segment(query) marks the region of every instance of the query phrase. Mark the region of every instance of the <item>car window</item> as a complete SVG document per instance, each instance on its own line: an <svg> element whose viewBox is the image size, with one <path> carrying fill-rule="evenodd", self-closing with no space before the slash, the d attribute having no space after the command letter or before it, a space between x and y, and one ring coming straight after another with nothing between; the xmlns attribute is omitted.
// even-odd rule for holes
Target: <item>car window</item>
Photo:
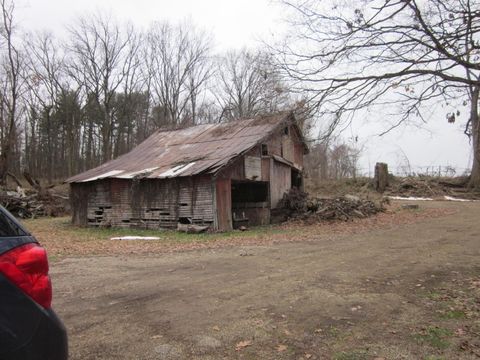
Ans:
<svg viewBox="0 0 480 360"><path fill-rule="evenodd" d="M0 237L22 236L29 235L15 222L13 218L10 218L5 212L0 209Z"/></svg>

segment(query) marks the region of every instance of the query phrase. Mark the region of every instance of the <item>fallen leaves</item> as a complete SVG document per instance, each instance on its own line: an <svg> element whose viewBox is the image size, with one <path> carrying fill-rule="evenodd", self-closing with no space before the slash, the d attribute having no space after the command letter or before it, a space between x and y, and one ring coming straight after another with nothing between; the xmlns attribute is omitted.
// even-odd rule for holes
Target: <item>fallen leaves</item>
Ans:
<svg viewBox="0 0 480 360"><path fill-rule="evenodd" d="M474 279L476 280L471 280L471 284L470 289L476 289L480 288L480 279Z"/></svg>
<svg viewBox="0 0 480 360"><path fill-rule="evenodd" d="M122 236L126 234L125 229L108 229L78 228L71 225L70 218L45 218L29 220L25 220L26 226L39 240L51 255L60 256L113 255L134 255L167 253L180 251L204 249L213 249L234 246L242 246L263 245L275 243L288 243L308 240L321 234L336 235L341 235L357 233L399 224L407 224L417 222L425 218L435 218L451 214L453 210L443 209L423 209L421 213L397 212L382 213L365 219L355 219L347 223L342 221L308 225L297 223L288 223L273 227L271 232L266 230L258 233L247 231L240 234L229 235L207 234L200 238L193 235L189 236L187 241L173 231L162 231L162 240L145 242L139 241L131 241L113 242L108 239L113 236ZM159 234L152 230L132 230L131 234L147 236ZM478 282L474 282L471 286L477 286Z"/></svg>
<svg viewBox="0 0 480 360"><path fill-rule="evenodd" d="M354 312L358 311L362 309L362 306L358 305L356 306L351 307L350 311L351 310L353 312Z"/></svg>
<svg viewBox="0 0 480 360"><path fill-rule="evenodd" d="M244 340L237 343L235 349L237 351L241 351L243 349L252 345L252 341L250 340Z"/></svg>
<svg viewBox="0 0 480 360"><path fill-rule="evenodd" d="M287 346L283 344L279 344L276 349L277 349L278 352L283 352L287 350Z"/></svg>

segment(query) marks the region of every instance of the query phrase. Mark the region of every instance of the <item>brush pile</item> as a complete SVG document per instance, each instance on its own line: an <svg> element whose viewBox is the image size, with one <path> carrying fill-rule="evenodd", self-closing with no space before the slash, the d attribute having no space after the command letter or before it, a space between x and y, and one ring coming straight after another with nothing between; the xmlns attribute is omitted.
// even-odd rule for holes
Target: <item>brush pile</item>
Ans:
<svg viewBox="0 0 480 360"><path fill-rule="evenodd" d="M280 205L285 209L287 218L294 219L299 219L312 221L333 220L338 220L347 221L356 218L364 218L378 213L384 211L383 206L375 204L373 201L365 200L353 195L348 195L332 198L323 198L311 197L306 193L300 190L294 188L285 194Z"/></svg>
<svg viewBox="0 0 480 360"><path fill-rule="evenodd" d="M49 188L41 193L36 190L29 190L19 187L17 187L16 191L10 191L8 190L0 191L0 204L13 214L16 217L24 219L29 218L34 218L46 216L61 216L66 214L68 205L68 197L56 193Z"/></svg>
<svg viewBox="0 0 480 360"><path fill-rule="evenodd" d="M467 189L466 185L468 181L467 177L446 178L422 176L401 177L394 177L390 183L390 185L385 192L384 195L408 197L429 197L433 198L446 196L474 198L476 194L468 189Z"/></svg>

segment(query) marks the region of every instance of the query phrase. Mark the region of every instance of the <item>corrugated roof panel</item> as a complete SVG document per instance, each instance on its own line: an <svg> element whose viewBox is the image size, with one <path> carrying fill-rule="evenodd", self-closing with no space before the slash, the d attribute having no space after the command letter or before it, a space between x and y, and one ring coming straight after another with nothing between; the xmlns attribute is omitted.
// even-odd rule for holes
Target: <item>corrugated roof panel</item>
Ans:
<svg viewBox="0 0 480 360"><path fill-rule="evenodd" d="M157 131L128 153L97 167L67 179L66 182L83 182L96 180L102 178L130 178L136 176L151 178L189 176L205 172L211 172L216 171L227 164L234 158L247 151L292 119L290 113L280 113L280 114L218 124L205 124L183 129L168 131Z"/></svg>

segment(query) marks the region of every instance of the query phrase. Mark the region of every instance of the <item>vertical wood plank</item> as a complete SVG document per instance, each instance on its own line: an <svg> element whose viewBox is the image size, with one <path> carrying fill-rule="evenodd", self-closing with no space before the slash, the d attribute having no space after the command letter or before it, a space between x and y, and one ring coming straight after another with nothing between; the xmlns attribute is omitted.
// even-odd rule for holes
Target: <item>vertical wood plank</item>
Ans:
<svg viewBox="0 0 480 360"><path fill-rule="evenodd" d="M222 179L218 178L216 181L216 200L217 216L218 230L225 231L231 230L233 227L232 222L232 218L231 187L231 179Z"/></svg>

